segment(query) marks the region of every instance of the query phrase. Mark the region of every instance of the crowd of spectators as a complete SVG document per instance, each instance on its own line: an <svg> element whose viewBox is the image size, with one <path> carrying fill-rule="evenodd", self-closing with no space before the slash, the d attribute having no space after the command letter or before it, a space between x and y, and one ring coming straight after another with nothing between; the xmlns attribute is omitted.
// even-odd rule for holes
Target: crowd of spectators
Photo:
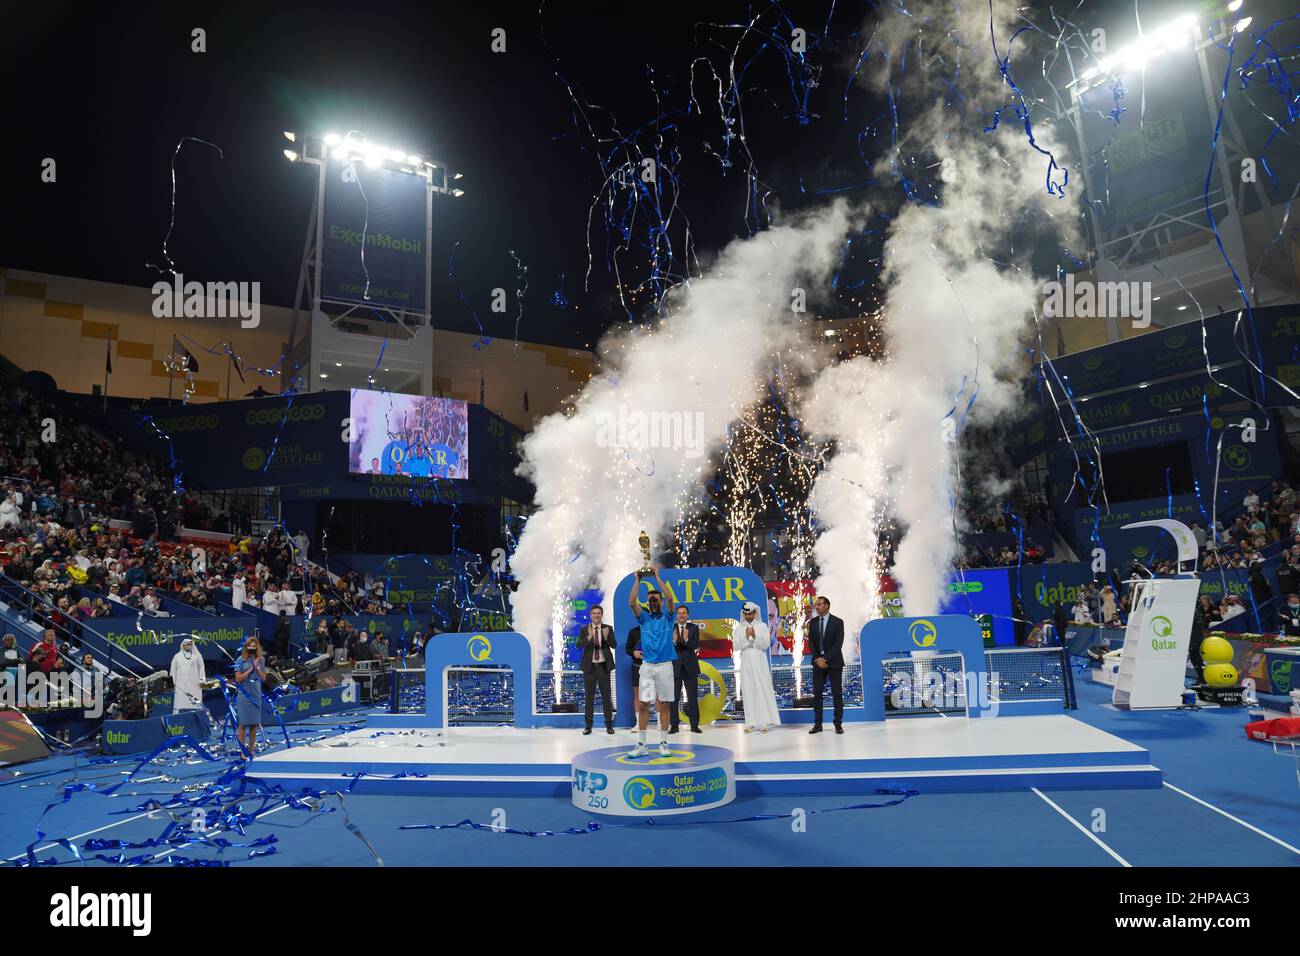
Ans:
<svg viewBox="0 0 1300 956"><path fill-rule="evenodd" d="M154 617L184 612L170 601L213 612L220 602L237 608L260 607L274 614L382 614L397 610L384 599L384 582L355 574L332 575L309 557L309 541L302 531L292 537L277 527L258 539L244 531L225 541L181 541L182 528L217 531L248 524L246 514L233 519L179 488L170 469L103 438L84 424L59 415L53 405L19 388L0 398L0 572L33 593L33 620L52 629L64 655L78 655L82 624L87 620L112 616L113 601Z"/></svg>
<svg viewBox="0 0 1300 956"><path fill-rule="evenodd" d="M1048 558L1044 543L1030 537L1040 535L1052 525L1049 510L1042 500L1031 498L1018 488L1010 499L991 504L968 500L960 508L958 523L961 533L959 552L953 563L956 569L994 568L1043 563ZM994 535L1010 536L1003 542L980 541L977 536Z"/></svg>
<svg viewBox="0 0 1300 956"><path fill-rule="evenodd" d="M43 517L69 527L78 527L94 516L128 521L136 538L155 536L161 541L177 540L181 527L228 533L237 524L247 525L249 517L245 512L233 518L197 496L177 492L175 477L166 466L105 439L71 415L62 414L54 404L20 388L12 388L0 400L0 529L13 528L25 518Z"/></svg>

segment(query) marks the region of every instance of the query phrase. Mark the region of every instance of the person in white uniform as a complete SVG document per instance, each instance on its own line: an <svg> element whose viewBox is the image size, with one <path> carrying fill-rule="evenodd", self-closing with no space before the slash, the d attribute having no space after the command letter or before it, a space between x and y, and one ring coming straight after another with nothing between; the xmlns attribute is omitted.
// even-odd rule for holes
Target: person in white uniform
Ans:
<svg viewBox="0 0 1300 956"><path fill-rule="evenodd" d="M248 599L247 584L245 576L242 571L235 575L231 583L232 597L232 606L237 610L241 609Z"/></svg>
<svg viewBox="0 0 1300 956"><path fill-rule="evenodd" d="M196 649L192 639L187 638L182 641L180 650L175 654L171 662L169 671L173 684L173 713L189 710L205 710L202 700L202 685L206 678L205 667L201 656Z"/></svg>
<svg viewBox="0 0 1300 956"><path fill-rule="evenodd" d="M733 633L733 645L738 651L739 679L746 723L745 733L756 730L766 734L770 727L781 723L776 701L768 657L768 652L771 641L767 624L757 617L758 605L747 601L742 608L742 619Z"/></svg>

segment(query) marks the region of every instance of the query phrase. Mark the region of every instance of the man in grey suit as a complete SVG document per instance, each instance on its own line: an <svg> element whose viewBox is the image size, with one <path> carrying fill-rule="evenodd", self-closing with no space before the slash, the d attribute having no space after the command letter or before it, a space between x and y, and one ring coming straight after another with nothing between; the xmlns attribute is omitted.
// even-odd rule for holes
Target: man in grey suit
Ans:
<svg viewBox="0 0 1300 956"><path fill-rule="evenodd" d="M611 694L611 675L614 669L614 657L616 642L612 627L603 623L603 606L595 605L590 610L591 622L580 629L578 636L578 645L582 653L580 666L584 677L585 699L585 723L584 736L592 732L595 690L599 685L607 733L614 734L614 718Z"/></svg>
<svg viewBox="0 0 1300 956"><path fill-rule="evenodd" d="M823 703L825 683L830 680L834 709L834 726L837 734L842 734L843 702L842 689L844 624L842 619L830 614L830 601L820 595L814 602L816 613L806 626L806 636L813 662L815 723L809 734L822 733Z"/></svg>

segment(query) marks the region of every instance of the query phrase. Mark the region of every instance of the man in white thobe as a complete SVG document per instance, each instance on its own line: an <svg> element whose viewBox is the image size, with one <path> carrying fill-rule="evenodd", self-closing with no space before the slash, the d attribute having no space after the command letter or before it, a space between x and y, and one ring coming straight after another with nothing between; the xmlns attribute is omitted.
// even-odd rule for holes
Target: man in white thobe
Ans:
<svg viewBox="0 0 1300 956"><path fill-rule="evenodd" d="M181 644L181 648L174 656L171 662L169 672L174 686L173 713L189 710L205 710L202 700L202 685L206 678L204 662L197 650L192 639L186 637Z"/></svg>
<svg viewBox="0 0 1300 956"><path fill-rule="evenodd" d="M772 725L779 725L781 721L776 701L768 657L768 652L771 641L767 625L757 616L758 606L752 602L745 602L742 611L743 619L733 633L732 646L737 649L737 665L747 733L757 729L765 734Z"/></svg>

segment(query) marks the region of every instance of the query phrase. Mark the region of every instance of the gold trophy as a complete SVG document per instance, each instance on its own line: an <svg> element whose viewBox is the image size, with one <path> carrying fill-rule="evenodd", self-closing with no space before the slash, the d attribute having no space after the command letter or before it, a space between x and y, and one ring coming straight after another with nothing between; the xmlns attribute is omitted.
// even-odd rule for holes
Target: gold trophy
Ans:
<svg viewBox="0 0 1300 956"><path fill-rule="evenodd" d="M638 539L638 543L642 552L644 564L636 573L638 580L644 575L653 576L654 570L651 564L650 540L646 531L642 530Z"/></svg>

